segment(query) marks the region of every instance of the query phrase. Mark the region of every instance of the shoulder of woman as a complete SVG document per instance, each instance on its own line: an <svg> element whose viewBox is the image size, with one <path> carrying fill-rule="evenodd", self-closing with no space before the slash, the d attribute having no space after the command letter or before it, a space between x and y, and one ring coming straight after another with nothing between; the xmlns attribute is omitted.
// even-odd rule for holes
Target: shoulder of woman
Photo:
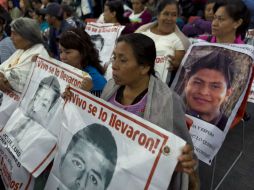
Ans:
<svg viewBox="0 0 254 190"><path fill-rule="evenodd" d="M110 79L106 84L104 88L100 97L105 100L108 100L112 95L113 94L114 94L119 87L120 86L116 85L113 79Z"/></svg>
<svg viewBox="0 0 254 190"><path fill-rule="evenodd" d="M152 88L153 92L154 93L158 93L158 96L163 96L164 98L171 97L172 95L172 91L168 86L167 84L163 82L159 79L157 77L151 76L149 86L149 88Z"/></svg>
<svg viewBox="0 0 254 190"><path fill-rule="evenodd" d="M139 33L144 32L151 28L157 24L157 21L143 25L136 30L135 33Z"/></svg>

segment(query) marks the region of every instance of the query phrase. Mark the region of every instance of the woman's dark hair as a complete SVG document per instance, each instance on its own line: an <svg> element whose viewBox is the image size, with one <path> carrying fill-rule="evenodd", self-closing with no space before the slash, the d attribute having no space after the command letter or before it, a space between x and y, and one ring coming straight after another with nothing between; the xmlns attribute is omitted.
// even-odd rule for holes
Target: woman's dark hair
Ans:
<svg viewBox="0 0 254 190"><path fill-rule="evenodd" d="M141 65L145 65L150 66L150 69L148 73L150 76L151 74L155 76L155 70L154 70L156 55L156 51L155 44L153 40L147 36L139 33L133 33L131 34L123 35L118 38L117 43L122 42L124 42L128 44L132 47L133 52L138 64Z"/></svg>
<svg viewBox="0 0 254 190"><path fill-rule="evenodd" d="M110 11L111 12L115 12L116 14L116 18L118 22L122 25L124 25L128 23L129 23L129 19L128 18L124 16L124 10L122 1L118 0L109 0L111 1L106 1L105 6L109 6L108 7Z"/></svg>
<svg viewBox="0 0 254 190"><path fill-rule="evenodd" d="M213 10L214 14L220 7L225 7L225 9L228 14L234 21L239 21L237 20L242 19L242 24L238 27L236 31L236 35L240 35L243 37L244 37L248 28L250 21L250 13L244 2L239 0L220 0L215 3Z"/></svg>
<svg viewBox="0 0 254 190"><path fill-rule="evenodd" d="M87 65L90 65L94 67L103 75L105 72L104 68L100 65L99 55L98 52L90 38L90 37L83 29L79 28L72 28L62 33L59 39L59 43L66 49L74 49L79 51L82 56L81 65L84 69Z"/></svg>
<svg viewBox="0 0 254 190"><path fill-rule="evenodd" d="M207 0L206 2L206 6L208 4L215 3L219 0Z"/></svg>
<svg viewBox="0 0 254 190"><path fill-rule="evenodd" d="M178 3L176 0L163 0L159 1L159 2L157 6L157 15L159 15L164 9L167 5L176 5L178 14L179 14L179 10L180 12L179 8Z"/></svg>

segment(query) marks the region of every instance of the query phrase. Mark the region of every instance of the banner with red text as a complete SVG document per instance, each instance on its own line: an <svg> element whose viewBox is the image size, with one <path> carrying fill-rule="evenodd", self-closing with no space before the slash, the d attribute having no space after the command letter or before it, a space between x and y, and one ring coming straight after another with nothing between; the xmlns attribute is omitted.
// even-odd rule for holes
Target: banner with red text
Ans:
<svg viewBox="0 0 254 190"><path fill-rule="evenodd" d="M64 127L61 130L58 144L59 150L55 158L53 167L45 189L49 190L72 189L138 189L167 189L169 184L177 162L177 158L181 153L181 148L186 144L183 140L159 127L133 114L112 105L86 92L81 91L76 88L72 88L73 94L70 101L64 107L63 123Z"/></svg>
<svg viewBox="0 0 254 190"><path fill-rule="evenodd" d="M112 24L113 23L87 23L85 30L89 35L90 35L91 39L95 45L96 49L98 50L101 62L101 65L107 69L105 76L107 80L111 78L112 78L112 66L110 61L115 45L115 43L117 39L120 35L122 31L124 28L124 26Z"/></svg>
<svg viewBox="0 0 254 190"><path fill-rule="evenodd" d="M62 114L63 100L61 96L68 84L79 87L85 77L90 77L88 74L82 71L56 60L46 60L39 57L36 61L36 65L28 81L28 85L20 102L18 107L12 115L0 133L0 149L4 151L8 150L8 156L4 157L4 161L9 169L10 178L15 181L19 181L20 177L23 173L27 173L20 183L27 184L34 180L34 178L39 176L53 159L57 149L57 139L61 125L60 119ZM11 167L15 161L20 163L21 167ZM10 188L11 184L5 184L6 188Z"/></svg>
<svg viewBox="0 0 254 190"><path fill-rule="evenodd" d="M245 45L230 44L232 45L212 44L203 42L192 45L189 49L184 58L173 82L171 88L175 90L183 99L186 105L187 110L186 115L194 121L190 131L194 145L194 149L199 159L210 165L215 155L216 155L222 144L228 131L234 120L238 115L238 109L242 106L245 96L248 96L249 90L247 90L251 82L253 61L254 59L254 47Z"/></svg>

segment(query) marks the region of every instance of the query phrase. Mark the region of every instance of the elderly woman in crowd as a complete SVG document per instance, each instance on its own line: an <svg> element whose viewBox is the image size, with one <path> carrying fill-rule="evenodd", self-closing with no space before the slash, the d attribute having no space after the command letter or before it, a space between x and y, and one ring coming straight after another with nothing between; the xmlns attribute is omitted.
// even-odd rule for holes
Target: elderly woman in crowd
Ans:
<svg viewBox="0 0 254 190"><path fill-rule="evenodd" d="M215 3L213 10L214 12L214 18L212 22L212 36L203 36L199 38L213 43L230 43L243 44L244 42L243 40L244 38L249 25L250 19L250 14L248 9L244 3L243 1L236 1L226 0L224 1Z"/></svg>
<svg viewBox="0 0 254 190"><path fill-rule="evenodd" d="M40 32L40 28L36 21L32 19L28 18L18 18L11 23L11 28L12 32L11 34L11 38L16 49L15 53L11 56L5 62L0 65L0 90L7 92L14 90L18 92L22 92L24 87L33 63L31 58L35 55L39 55L46 58L48 57L48 53L43 44L43 40Z"/></svg>
<svg viewBox="0 0 254 190"><path fill-rule="evenodd" d="M79 69L87 73L92 77L92 81L87 78L85 78L82 84L82 89L90 91L95 95L99 96L101 93L106 83L106 80L103 75L105 72L104 68L100 64L98 52L90 38L90 37L84 30L77 28L73 28L68 30L61 34L59 41L60 57L61 61Z"/></svg>
<svg viewBox="0 0 254 190"><path fill-rule="evenodd" d="M154 40L156 47L157 57L158 55L166 57L169 56L169 62L168 66L171 71L176 71L184 55L190 44L189 40L184 35L178 28L176 24L176 20L179 12L178 4L176 0L163 0L159 2L157 9L157 21L151 24L145 25L141 27L136 31L146 35ZM157 65L156 63L155 68L157 72Z"/></svg>
<svg viewBox="0 0 254 190"><path fill-rule="evenodd" d="M191 176L191 183L197 185L198 179L194 168L197 162L194 158L191 138L185 122L185 114L183 109L183 105L180 98L164 83L156 77L154 67L156 55L155 45L152 39L142 34L133 33L135 34L122 35L117 41L113 54L113 61L112 65L113 71L113 79L109 80L103 91L101 98L113 104L114 105L141 117L157 125L162 128L171 132L187 141L187 145L183 146L182 153L178 160L178 165L173 176L169 189L188 189L188 177ZM65 94L66 98L71 96L70 90L66 89Z"/></svg>

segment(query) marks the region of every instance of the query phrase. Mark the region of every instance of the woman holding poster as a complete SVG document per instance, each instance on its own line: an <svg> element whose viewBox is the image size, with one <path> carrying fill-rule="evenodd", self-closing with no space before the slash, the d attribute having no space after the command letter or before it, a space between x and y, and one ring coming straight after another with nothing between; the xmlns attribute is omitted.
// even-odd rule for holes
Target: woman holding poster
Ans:
<svg viewBox="0 0 254 190"><path fill-rule="evenodd" d="M195 169L196 161L193 154L192 143L185 121L185 114L179 97L172 91L160 80L155 77L154 63L156 56L156 52L155 45L152 39L142 34L135 33L119 37L113 55L112 70L113 68L113 78L107 84L104 89L101 97L106 100L117 106L143 118L171 132L187 141L187 145L184 146L182 150L182 154L179 158L178 166L175 171L175 174L170 183L169 189L177 190L184 186L188 189L188 183L186 180L190 176L195 176ZM196 177L193 181L197 182ZM188 177L184 179L184 175Z"/></svg>
<svg viewBox="0 0 254 190"><path fill-rule="evenodd" d="M178 4L176 0L163 0L159 2L157 9L157 17L158 21L154 23L145 25L139 28L137 31L138 32L148 36L154 40L156 47L157 57L156 59L155 70L161 79L165 82L169 82L170 78L170 74L168 77L168 70L172 72L177 70L186 51L189 47L190 43L188 39L178 28L176 24L176 20L179 12Z"/></svg>
<svg viewBox="0 0 254 190"><path fill-rule="evenodd" d="M7 59L4 63L0 65L0 90L5 92L9 92L14 89L17 92L22 92L26 82L27 78L32 67L32 57L36 55L42 56L42 57L46 58L49 56L43 44L44 43L41 35L40 30L38 23L34 20L29 18L18 18L11 23L11 29L12 31L11 38L16 49L17 49L15 53Z"/></svg>
<svg viewBox="0 0 254 190"><path fill-rule="evenodd" d="M88 73L91 77L93 79L85 78L82 84L82 89L87 90L91 90L91 93L98 96L100 95L106 83L106 80L103 75L105 72L104 68L100 64L99 56L97 51L88 34L83 30L78 28L74 28L64 32L60 37L59 41L60 57L61 61ZM92 88L88 87L92 86Z"/></svg>

